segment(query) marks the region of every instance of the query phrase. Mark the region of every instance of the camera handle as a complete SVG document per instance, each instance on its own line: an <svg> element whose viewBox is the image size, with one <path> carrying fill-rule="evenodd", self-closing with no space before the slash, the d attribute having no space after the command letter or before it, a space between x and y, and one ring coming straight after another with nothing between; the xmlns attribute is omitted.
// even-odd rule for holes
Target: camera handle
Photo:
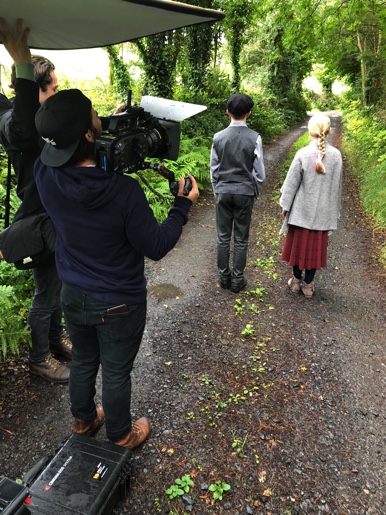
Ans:
<svg viewBox="0 0 386 515"><path fill-rule="evenodd" d="M164 166L159 164L148 162L143 162L143 169L152 169L156 171L165 178L169 181L169 188L172 194L176 196L178 192L178 185L179 181L175 179L175 174ZM183 195L186 196L188 195L192 188L191 181L189 177L185 177L185 182L183 191Z"/></svg>

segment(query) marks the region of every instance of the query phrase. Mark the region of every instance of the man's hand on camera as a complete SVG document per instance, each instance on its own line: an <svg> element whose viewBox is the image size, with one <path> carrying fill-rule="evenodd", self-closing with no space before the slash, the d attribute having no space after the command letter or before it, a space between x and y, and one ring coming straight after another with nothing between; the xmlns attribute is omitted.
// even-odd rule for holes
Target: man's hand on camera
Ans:
<svg viewBox="0 0 386 515"><path fill-rule="evenodd" d="M18 18L14 29L11 29L4 19L0 17L0 41L4 46L13 60L15 64L27 63L31 63L31 53L27 42L30 31L29 27L23 27L23 20Z"/></svg>
<svg viewBox="0 0 386 515"><path fill-rule="evenodd" d="M191 189L188 195L184 195L183 192L185 184L185 178L181 178L179 181L179 185L178 192L177 196L183 196L191 200L193 203L196 202L199 196L199 192L195 178L190 174L188 174L188 176L191 181Z"/></svg>

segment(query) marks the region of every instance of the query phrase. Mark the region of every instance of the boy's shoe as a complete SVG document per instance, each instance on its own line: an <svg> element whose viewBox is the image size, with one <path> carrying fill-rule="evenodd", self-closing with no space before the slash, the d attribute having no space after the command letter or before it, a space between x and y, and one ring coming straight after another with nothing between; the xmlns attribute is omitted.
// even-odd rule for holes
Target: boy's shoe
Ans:
<svg viewBox="0 0 386 515"><path fill-rule="evenodd" d="M131 431L122 439L117 442L114 442L116 445L124 447L132 450L142 444L146 440L149 435L151 431L151 423L149 419L145 417L142 417L135 422L132 427Z"/></svg>
<svg viewBox="0 0 386 515"><path fill-rule="evenodd" d="M299 293L301 286L301 280L296 278L294 276L290 278L288 282L288 287L291 293Z"/></svg>
<svg viewBox="0 0 386 515"><path fill-rule="evenodd" d="M220 281L220 287L224 289L229 289L231 286L231 281L230 277L221 277L219 283Z"/></svg>
<svg viewBox="0 0 386 515"><path fill-rule="evenodd" d="M73 433L89 436L92 436L103 424L105 419L104 415L104 411L102 406L98 405L96 408L97 416L93 421L86 421L75 418L73 424L72 429Z"/></svg>
<svg viewBox="0 0 386 515"><path fill-rule="evenodd" d="M308 284L304 282L301 283L301 289L304 295L307 299L311 299L313 297L315 289L315 285L313 280L312 282Z"/></svg>
<svg viewBox="0 0 386 515"><path fill-rule="evenodd" d="M58 361L50 354L42 361L36 362L29 360L29 369L31 374L39 376L48 381L55 383L67 383L69 380L69 376L70 370L68 365L62 364Z"/></svg>
<svg viewBox="0 0 386 515"><path fill-rule="evenodd" d="M67 333L64 333L59 340L50 340L49 345L50 343L50 349L51 353L66 358L64 359L71 360L72 358L72 344L68 337Z"/></svg>
<svg viewBox="0 0 386 515"><path fill-rule="evenodd" d="M233 293L238 293L246 287L247 283L247 281L243 278L242 280L236 283L232 283L230 289Z"/></svg>

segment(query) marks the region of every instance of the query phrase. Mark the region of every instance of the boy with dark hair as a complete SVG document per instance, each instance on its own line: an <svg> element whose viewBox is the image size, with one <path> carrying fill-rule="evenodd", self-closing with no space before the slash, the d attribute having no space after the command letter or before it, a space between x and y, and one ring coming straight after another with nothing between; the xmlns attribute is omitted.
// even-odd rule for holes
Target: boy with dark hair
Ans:
<svg viewBox="0 0 386 515"><path fill-rule="evenodd" d="M250 116L254 103L249 95L237 93L228 98L226 114L231 118L230 126L214 135L211 152L210 165L211 181L215 197L216 209L217 243L217 262L219 273L220 286L235 293L241 291L247 284L243 274L246 264L249 232L254 202L258 195L262 183L265 179L265 170L263 160L262 140L258 133L247 127L246 120ZM233 231L234 242L233 265L230 268L230 243Z"/></svg>

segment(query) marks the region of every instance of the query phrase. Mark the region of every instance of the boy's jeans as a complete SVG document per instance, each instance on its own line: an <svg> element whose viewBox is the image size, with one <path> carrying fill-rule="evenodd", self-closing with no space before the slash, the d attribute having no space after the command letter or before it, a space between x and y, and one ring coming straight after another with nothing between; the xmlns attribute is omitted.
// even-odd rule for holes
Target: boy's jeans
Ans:
<svg viewBox="0 0 386 515"><path fill-rule="evenodd" d="M244 270L246 265L249 233L253 206L255 200L253 196L241 195L227 193L215 194L216 210L217 240L217 261L220 277L224 279L231 277L232 285L236 286L242 282L244 277ZM229 265L230 249L230 243L233 229L234 241L233 264L232 271Z"/></svg>

